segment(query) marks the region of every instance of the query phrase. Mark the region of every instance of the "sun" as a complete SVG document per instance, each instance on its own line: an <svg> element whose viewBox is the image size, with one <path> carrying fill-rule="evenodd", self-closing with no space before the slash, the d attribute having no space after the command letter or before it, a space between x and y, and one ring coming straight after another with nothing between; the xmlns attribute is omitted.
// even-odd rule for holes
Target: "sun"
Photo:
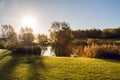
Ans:
<svg viewBox="0 0 120 80"><path fill-rule="evenodd" d="M29 15L24 17L23 17L21 21L22 26L25 27L25 26L33 28L37 26L37 19L36 21L35 17Z"/></svg>

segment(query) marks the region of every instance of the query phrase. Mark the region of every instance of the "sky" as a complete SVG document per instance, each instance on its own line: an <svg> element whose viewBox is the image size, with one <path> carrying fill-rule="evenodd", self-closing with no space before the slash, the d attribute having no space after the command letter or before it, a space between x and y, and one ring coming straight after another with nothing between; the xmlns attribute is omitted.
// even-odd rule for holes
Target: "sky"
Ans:
<svg viewBox="0 0 120 80"><path fill-rule="evenodd" d="M64 21L70 24L71 29L75 29L73 30L80 29L91 29L95 28L97 29L112 28L116 28L120 26L120 0L0 0L0 26L6 24L11 24L15 29L19 31L20 27L24 27L23 26L21 23L24 17L29 16L27 15L32 15L36 21L36 26L32 27L35 32L40 33L47 33L51 26L51 23L55 21Z"/></svg>

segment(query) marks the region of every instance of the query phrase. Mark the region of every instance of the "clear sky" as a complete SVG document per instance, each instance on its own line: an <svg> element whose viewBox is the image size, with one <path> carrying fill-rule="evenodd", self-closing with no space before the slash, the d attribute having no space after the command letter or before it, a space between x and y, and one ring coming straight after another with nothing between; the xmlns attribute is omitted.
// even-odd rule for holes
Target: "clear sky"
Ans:
<svg viewBox="0 0 120 80"><path fill-rule="evenodd" d="M119 27L120 25L120 0L0 0L0 25L6 24L10 24L14 26L17 29L22 26L21 21L24 17L28 15L32 15L36 20L38 24L34 28L35 31L36 29L36 32L44 33L48 31L49 28L50 30L51 24L52 22L57 21L64 21L69 23L72 29L83 29L98 28L96 29L110 28Z"/></svg>

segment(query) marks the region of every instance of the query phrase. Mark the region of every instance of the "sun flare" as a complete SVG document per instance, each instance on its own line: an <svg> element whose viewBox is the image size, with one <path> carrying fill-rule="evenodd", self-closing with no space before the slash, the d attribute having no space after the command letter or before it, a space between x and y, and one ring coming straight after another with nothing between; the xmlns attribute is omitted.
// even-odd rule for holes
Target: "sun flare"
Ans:
<svg viewBox="0 0 120 80"><path fill-rule="evenodd" d="M31 16L27 16L23 17L23 18L21 22L23 27L24 26L25 28L25 26L33 28L37 26L37 19L36 21L35 17Z"/></svg>

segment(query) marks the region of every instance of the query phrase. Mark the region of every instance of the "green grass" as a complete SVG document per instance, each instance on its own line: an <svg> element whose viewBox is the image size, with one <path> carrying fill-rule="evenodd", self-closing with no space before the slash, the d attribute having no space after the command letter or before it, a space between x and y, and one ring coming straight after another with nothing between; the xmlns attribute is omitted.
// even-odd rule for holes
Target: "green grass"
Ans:
<svg viewBox="0 0 120 80"><path fill-rule="evenodd" d="M120 80L120 61L104 59L100 59L86 58L80 58L62 57L44 57L23 55L13 54L9 52L5 51L4 50L1 54L0 52L0 80ZM4 53L4 57L3 55Z"/></svg>

